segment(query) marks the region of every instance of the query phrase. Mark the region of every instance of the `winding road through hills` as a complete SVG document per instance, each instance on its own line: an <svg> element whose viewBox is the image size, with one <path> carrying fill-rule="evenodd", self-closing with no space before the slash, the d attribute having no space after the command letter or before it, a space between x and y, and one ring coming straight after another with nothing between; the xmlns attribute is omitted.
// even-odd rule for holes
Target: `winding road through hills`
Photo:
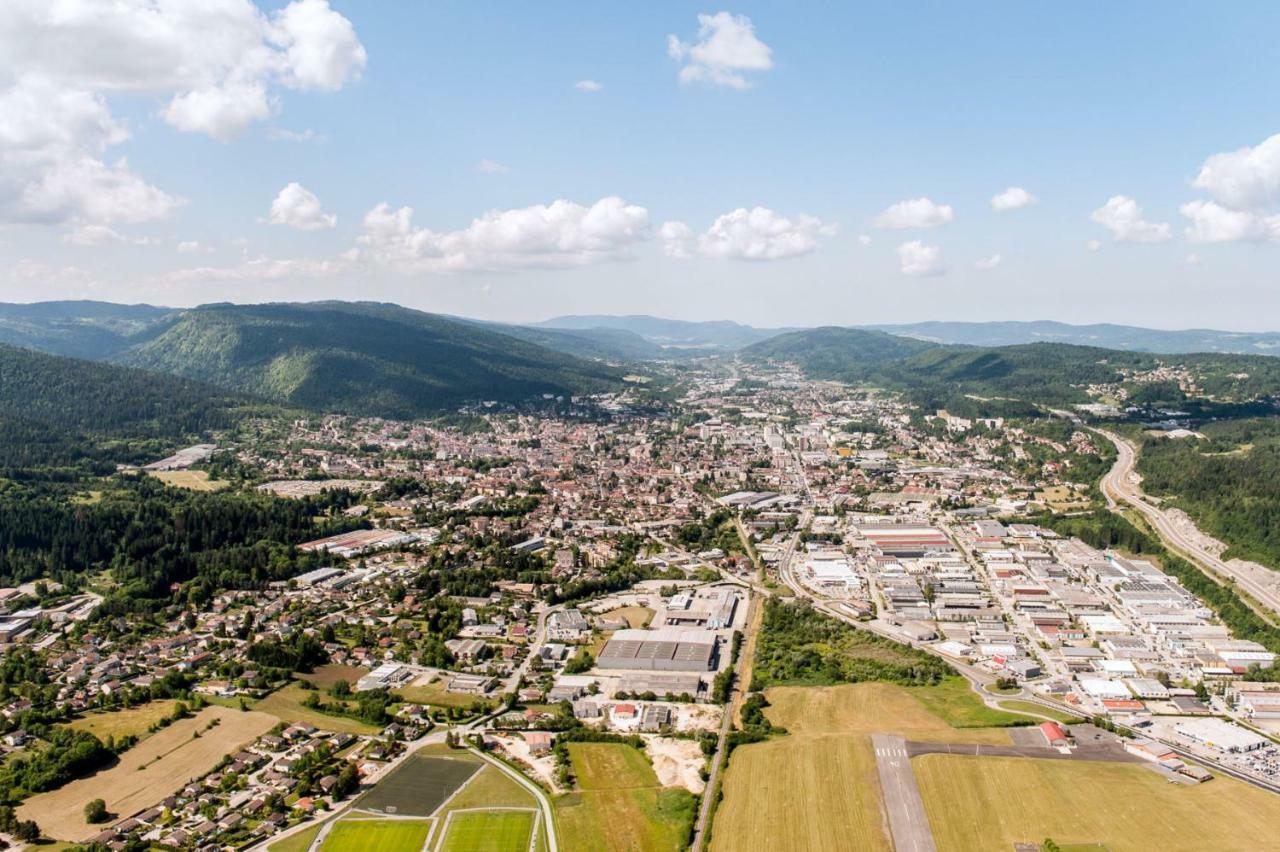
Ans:
<svg viewBox="0 0 1280 852"><path fill-rule="evenodd" d="M1264 574L1246 565L1228 563L1192 539L1170 517L1166 512L1148 502L1140 487L1135 470L1138 452L1132 442L1114 433L1104 430L1095 430L1112 442L1118 453L1115 465L1102 479L1102 490L1112 508L1119 503L1125 503L1140 512L1169 548L1201 565L1218 578L1233 583L1250 596L1273 617L1280 615L1280 574L1268 570Z"/></svg>

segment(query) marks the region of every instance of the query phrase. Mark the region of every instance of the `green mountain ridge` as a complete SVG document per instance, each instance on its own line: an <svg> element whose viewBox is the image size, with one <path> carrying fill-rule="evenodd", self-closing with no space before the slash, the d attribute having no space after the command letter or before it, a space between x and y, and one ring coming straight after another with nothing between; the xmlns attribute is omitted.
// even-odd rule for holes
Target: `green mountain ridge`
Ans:
<svg viewBox="0 0 1280 852"><path fill-rule="evenodd" d="M290 405L319 410L403 418L422 416L477 401L520 402L545 394L576 395L617 388L621 377L611 368L472 324L391 305L371 303L321 302L250 305L208 305L183 312L166 330L143 343L123 351L113 360L129 365L204 381Z"/></svg>

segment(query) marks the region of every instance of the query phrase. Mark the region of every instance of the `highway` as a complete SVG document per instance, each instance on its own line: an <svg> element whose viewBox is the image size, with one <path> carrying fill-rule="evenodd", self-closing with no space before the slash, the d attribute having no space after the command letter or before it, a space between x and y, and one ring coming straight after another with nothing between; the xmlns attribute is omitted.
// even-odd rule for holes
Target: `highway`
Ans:
<svg viewBox="0 0 1280 852"><path fill-rule="evenodd" d="M1148 503L1139 485L1135 470L1138 452L1131 442L1111 432L1103 430L1094 431L1110 440L1117 449L1118 456L1115 464L1102 480L1102 490L1110 505L1115 506L1119 501L1129 505L1141 513L1170 549L1199 564L1221 579L1231 582L1249 595L1272 615L1280 614L1280 579L1271 571L1269 577L1261 576L1255 571L1243 566L1234 566L1208 551L1186 535L1168 516L1164 511Z"/></svg>

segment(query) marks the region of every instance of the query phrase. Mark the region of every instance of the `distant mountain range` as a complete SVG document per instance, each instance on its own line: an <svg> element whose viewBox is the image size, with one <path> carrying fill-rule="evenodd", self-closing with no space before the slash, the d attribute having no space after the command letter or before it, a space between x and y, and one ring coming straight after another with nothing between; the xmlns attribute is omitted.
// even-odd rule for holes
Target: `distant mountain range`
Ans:
<svg viewBox="0 0 1280 852"><path fill-rule="evenodd" d="M1066 343L1122 350L1172 354L1204 352L1280 355L1280 332L1245 333L1203 329L1175 330L1171 331L1112 324L1073 325L1050 321L1011 322L930 322L866 326L873 329L935 342L987 346L999 346L1038 342Z"/></svg>
<svg viewBox="0 0 1280 852"><path fill-rule="evenodd" d="M629 332L664 348L671 355L683 350L702 350L701 355L719 351L733 351L795 328L762 329L729 321L704 321L698 322L666 319L645 315L616 316L602 315L559 316L533 325L537 327L574 330L609 329Z"/></svg>
<svg viewBox="0 0 1280 852"><path fill-rule="evenodd" d="M1280 354L1280 335L1193 330L1172 332L1113 325L1073 326L1054 322L932 323L857 328L761 329L732 322L693 322L645 316L566 316L531 325L512 325L431 314L390 304L337 302L248 305L215 304L188 309L82 301L0 305L0 344L143 369L204 383L254 398L299 408L399 417L423 416L477 401L522 402L545 394L576 395L621 387L622 373L642 362L733 354L760 361L785 361L798 364L811 376L931 390L931 398L954 392L1078 400L1082 384L1113 381L1117 366L1151 367L1156 363L1148 353L1210 352L1184 357L1219 377L1215 386L1238 397L1268 386L1280 359L1247 360L1236 352Z"/></svg>

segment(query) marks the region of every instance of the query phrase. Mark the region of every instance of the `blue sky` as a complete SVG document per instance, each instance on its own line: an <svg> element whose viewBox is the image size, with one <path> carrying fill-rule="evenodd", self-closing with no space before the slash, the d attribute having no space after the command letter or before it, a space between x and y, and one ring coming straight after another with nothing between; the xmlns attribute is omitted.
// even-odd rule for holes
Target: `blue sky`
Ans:
<svg viewBox="0 0 1280 852"><path fill-rule="evenodd" d="M0 300L83 297L168 304L326 298L387 299L420 308L504 320L532 320L563 313L643 313L773 324L865 323L937 319L1049 319L1262 330L1280 326L1280 116L1274 42L1280 11L1274 4L912 4L521 4L204 0L198 14L179 0L71 1L62 20L51 20L38 0L15 0L0 12L0 42L10 40L0 90ZM991 198L1015 186L1035 202L997 213Z"/></svg>

